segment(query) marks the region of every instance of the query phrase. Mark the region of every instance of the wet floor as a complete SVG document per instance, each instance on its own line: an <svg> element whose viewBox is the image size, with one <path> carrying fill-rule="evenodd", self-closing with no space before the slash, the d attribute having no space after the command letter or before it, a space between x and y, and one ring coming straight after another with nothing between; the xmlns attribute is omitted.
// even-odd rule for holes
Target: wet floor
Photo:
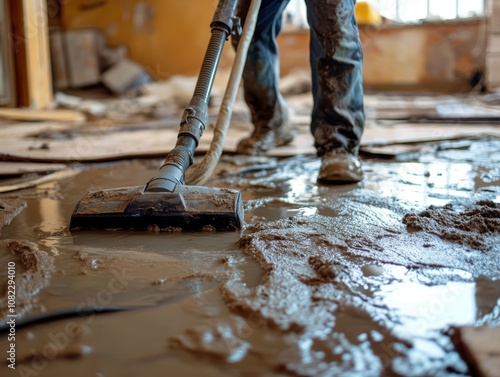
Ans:
<svg viewBox="0 0 500 377"><path fill-rule="evenodd" d="M25 279L17 305L16 370L20 375L59 376L107 376L165 375L256 376L331 376L335 375L370 376L452 376L469 374L467 366L456 352L448 334L454 325L500 325L500 219L500 140L446 142L430 146L425 154L401 156L398 160L364 159L365 180L361 184L335 187L315 184L320 162L313 156L300 156L284 160L225 157L210 185L240 189L244 197L246 228L241 233L68 232L72 209L88 190L145 184L156 171L160 160L145 160L99 165L83 170L73 178L0 197L0 202L21 197L28 205L1 233L2 243L0 265L15 262L17 276ZM6 350L8 340L2 335L0 346ZM7 267L0 272L0 279L7 279Z"/></svg>

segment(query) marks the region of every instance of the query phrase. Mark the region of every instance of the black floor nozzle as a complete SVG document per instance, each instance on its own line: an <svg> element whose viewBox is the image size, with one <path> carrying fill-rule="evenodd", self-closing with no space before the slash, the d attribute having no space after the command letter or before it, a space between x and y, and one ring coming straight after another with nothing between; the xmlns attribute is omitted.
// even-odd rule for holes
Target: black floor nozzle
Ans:
<svg viewBox="0 0 500 377"><path fill-rule="evenodd" d="M176 229L194 231L202 230L235 231L241 229L244 223L244 211L240 192L235 190L207 187L178 185L173 193L155 193L145 192L142 186L129 187L89 192L77 205L71 217L70 230L85 229L115 229L138 230L157 229L174 230Z"/></svg>

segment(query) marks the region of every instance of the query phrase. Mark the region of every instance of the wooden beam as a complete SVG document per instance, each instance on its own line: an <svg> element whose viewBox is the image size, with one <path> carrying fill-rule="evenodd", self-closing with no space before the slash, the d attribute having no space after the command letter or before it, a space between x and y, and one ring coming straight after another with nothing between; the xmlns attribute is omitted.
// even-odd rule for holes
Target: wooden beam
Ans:
<svg viewBox="0 0 500 377"><path fill-rule="evenodd" d="M75 110L59 109L45 109L41 110L25 109L6 109L0 108L0 118L15 120L40 121L50 121L73 122L82 122L86 120L85 115L80 112Z"/></svg>
<svg viewBox="0 0 500 377"><path fill-rule="evenodd" d="M53 102L52 79L49 46L47 6L45 0L10 0L12 27L12 32L9 39L14 55L16 74L17 98L17 105L21 107L29 107L33 109L43 109Z"/></svg>
<svg viewBox="0 0 500 377"><path fill-rule="evenodd" d="M15 74L14 69L12 52L10 46L9 36L11 29L9 4L7 0L0 0L0 106L14 106L16 101L15 96L15 84L14 80Z"/></svg>

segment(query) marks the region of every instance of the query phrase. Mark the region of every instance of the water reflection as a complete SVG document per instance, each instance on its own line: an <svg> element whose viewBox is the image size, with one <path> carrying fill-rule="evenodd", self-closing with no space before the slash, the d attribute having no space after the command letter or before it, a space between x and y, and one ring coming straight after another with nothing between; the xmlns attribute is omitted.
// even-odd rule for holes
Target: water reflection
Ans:
<svg viewBox="0 0 500 377"><path fill-rule="evenodd" d="M444 285L435 285L429 286L411 282L397 282L382 287L375 295L382 298L384 303L396 316L395 331L416 336L425 336L430 330L439 330L451 325L460 325L473 324L476 318L475 283L450 282Z"/></svg>
<svg viewBox="0 0 500 377"><path fill-rule="evenodd" d="M474 180L476 176L470 164L433 162L428 164L414 163L387 164L381 163L377 163L377 168L374 172L366 187L375 190L384 196L396 197L413 205L424 207L432 205L440 206L446 204L450 199L458 197L470 197L471 193L476 189L477 184Z"/></svg>

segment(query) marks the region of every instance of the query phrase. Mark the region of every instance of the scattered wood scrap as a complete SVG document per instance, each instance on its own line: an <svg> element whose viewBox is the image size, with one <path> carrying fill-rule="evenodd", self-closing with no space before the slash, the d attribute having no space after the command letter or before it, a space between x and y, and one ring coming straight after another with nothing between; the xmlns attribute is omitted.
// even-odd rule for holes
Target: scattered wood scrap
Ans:
<svg viewBox="0 0 500 377"><path fill-rule="evenodd" d="M163 156L174 147L178 132L178 127L150 128L147 122L141 127L134 127L129 131L125 125L119 133L116 126L113 131L104 128L86 127L78 127L78 132L74 129L50 126L50 138L33 137L34 132L40 134L42 125L36 130L28 125L7 125L0 128L0 137L3 143L0 153L0 160L7 161L42 162L57 162L62 163L107 161L131 158ZM458 127L453 125L429 124L408 125L403 123L391 126L370 126L366 129L361 143L362 147L379 147L394 144L421 143L438 141L485 137L500 137L500 128L489 125L467 125L467 127ZM287 157L302 154L315 154L314 141L308 125L299 125L297 129L296 138L289 145L271 150L267 155L275 157ZM224 147L224 152L234 152L239 140L250 132L252 127L249 121L235 121L231 123ZM207 127L196 151L200 153L208 151L213 135L213 128ZM48 144L47 148L38 147L44 142Z"/></svg>
<svg viewBox="0 0 500 377"><path fill-rule="evenodd" d="M73 122L82 122L86 120L85 115L80 112L75 110L57 109L34 110L22 108L0 108L0 117L3 118L12 120L33 121L50 121Z"/></svg>
<svg viewBox="0 0 500 377"><path fill-rule="evenodd" d="M0 186L0 193L10 192L15 191L22 189L33 187L46 183L60 180L71 177L79 173L79 171L75 170L67 170L63 171L59 171L36 178L31 180L25 181L19 183Z"/></svg>
<svg viewBox="0 0 500 377"><path fill-rule="evenodd" d="M40 163L18 162L4 162L0 161L0 178L5 177L17 176L26 174L35 173L48 173L66 169L69 167L65 164L57 163Z"/></svg>

